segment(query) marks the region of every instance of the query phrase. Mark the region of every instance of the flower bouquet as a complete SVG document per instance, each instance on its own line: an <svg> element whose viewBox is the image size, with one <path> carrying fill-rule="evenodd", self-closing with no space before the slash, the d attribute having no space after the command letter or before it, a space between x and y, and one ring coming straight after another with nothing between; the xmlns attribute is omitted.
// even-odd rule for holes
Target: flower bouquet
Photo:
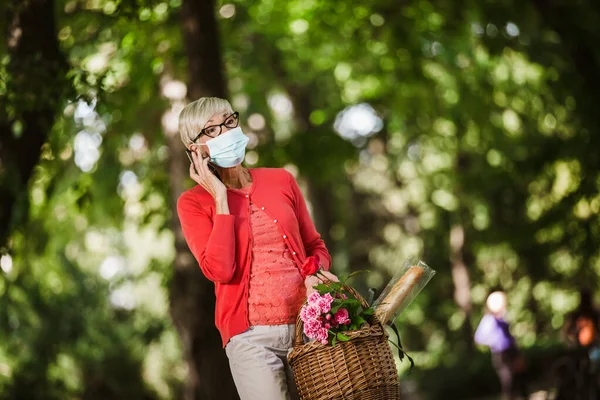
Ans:
<svg viewBox="0 0 600 400"><path fill-rule="evenodd" d="M316 340L323 344L335 345L338 341L346 341L350 339L342 332L354 331L358 330L366 323L368 318L373 315L374 311L371 307L364 307L359 300L355 298L353 294L344 289L345 285L343 280L342 282L330 282L326 284L320 284L315 287L316 291L309 295L306 303L300 311L300 318L304 324L303 333L310 339Z"/></svg>
<svg viewBox="0 0 600 400"><path fill-rule="evenodd" d="M360 329L374 313L374 309L370 307L364 307L354 294L354 291L350 292L345 283L349 278L363 271L357 271L346 278L342 278L341 282L332 282L321 272L319 256L309 256L302 267L302 275L307 276L313 275L321 279L322 283L313 287L314 291L308 296L306 304L301 308L299 317L304 324L303 332L310 340L316 340L321 343L334 345L339 341L347 341L349 337L342 332L354 331Z"/></svg>

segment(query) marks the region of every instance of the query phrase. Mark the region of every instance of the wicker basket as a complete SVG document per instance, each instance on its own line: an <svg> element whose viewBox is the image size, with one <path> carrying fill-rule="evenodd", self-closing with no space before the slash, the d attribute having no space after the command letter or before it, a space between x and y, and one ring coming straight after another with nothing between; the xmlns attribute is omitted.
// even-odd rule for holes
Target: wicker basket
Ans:
<svg viewBox="0 0 600 400"><path fill-rule="evenodd" d="M392 352L387 340L387 333L375 316L372 316L360 330L345 333L351 340L344 342L338 342L335 347L314 341L305 344L302 337L303 323L299 316L297 320L294 346L288 357L301 400L331 400L335 399L354 400L392 400L400 398L399 378ZM366 301L352 288L345 286L344 288L356 297L364 307L368 307Z"/></svg>

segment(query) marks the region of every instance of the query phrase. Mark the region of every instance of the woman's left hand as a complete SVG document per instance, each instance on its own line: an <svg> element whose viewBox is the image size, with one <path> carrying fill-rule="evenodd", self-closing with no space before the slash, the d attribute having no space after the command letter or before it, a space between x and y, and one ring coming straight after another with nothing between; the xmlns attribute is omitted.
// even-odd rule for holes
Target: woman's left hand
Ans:
<svg viewBox="0 0 600 400"><path fill-rule="evenodd" d="M312 293L316 291L314 288L316 285L330 281L335 282L339 282L338 277L328 271L320 270L317 275L311 275L306 278L304 282L307 292L307 297Z"/></svg>

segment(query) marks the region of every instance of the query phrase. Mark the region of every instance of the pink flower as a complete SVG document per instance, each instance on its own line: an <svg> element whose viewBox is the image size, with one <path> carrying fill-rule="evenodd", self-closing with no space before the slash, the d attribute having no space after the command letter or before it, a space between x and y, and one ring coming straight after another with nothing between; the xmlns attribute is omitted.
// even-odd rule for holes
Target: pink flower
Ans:
<svg viewBox="0 0 600 400"><path fill-rule="evenodd" d="M331 325L328 323L327 323L323 326L327 329L330 329Z"/></svg>
<svg viewBox="0 0 600 400"><path fill-rule="evenodd" d="M321 329L323 329L321 323L315 319L307 320L304 324L304 334L310 338L313 339L317 339Z"/></svg>
<svg viewBox="0 0 600 400"><path fill-rule="evenodd" d="M317 302L317 304L321 311L321 313L328 313L331 309L331 304L333 300L334 299L328 300L327 298L323 297Z"/></svg>
<svg viewBox="0 0 600 400"><path fill-rule="evenodd" d="M320 294L318 292L314 292L309 295L307 300L309 304L316 304L321 298Z"/></svg>
<svg viewBox="0 0 600 400"><path fill-rule="evenodd" d="M327 314L326 316L326 320L329 320L327 321L331 320L331 316L332 318L331 314Z"/></svg>
<svg viewBox="0 0 600 400"><path fill-rule="evenodd" d="M301 312L301 318L305 323L311 319L315 319L319 317L321 313L321 309L318 305L314 305L311 304L304 306Z"/></svg>
<svg viewBox="0 0 600 400"><path fill-rule="evenodd" d="M316 305L321 311L321 313L328 313L331 309L331 304L334 300L330 293L327 293L321 297L316 291L309 296L308 301L309 304Z"/></svg>
<svg viewBox="0 0 600 400"><path fill-rule="evenodd" d="M335 321L339 324L346 324L349 318L349 315L347 309L343 308L340 308L334 317L335 317Z"/></svg>
<svg viewBox="0 0 600 400"><path fill-rule="evenodd" d="M325 345L329 342L325 339L320 341L322 342L321 343L324 345Z"/></svg>
<svg viewBox="0 0 600 400"><path fill-rule="evenodd" d="M328 330L325 328L321 328L317 330L317 335L316 339L321 342L325 341L326 344L328 337Z"/></svg>

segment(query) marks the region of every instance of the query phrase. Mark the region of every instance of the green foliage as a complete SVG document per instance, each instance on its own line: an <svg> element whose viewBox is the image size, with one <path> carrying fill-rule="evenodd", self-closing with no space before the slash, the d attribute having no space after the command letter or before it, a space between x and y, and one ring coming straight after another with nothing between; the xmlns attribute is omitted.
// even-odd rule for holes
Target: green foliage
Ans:
<svg viewBox="0 0 600 400"><path fill-rule="evenodd" d="M421 352L416 359L419 369L464 371L471 338L464 326L478 322L488 290L500 286L509 292L509 321L522 347L556 340L565 315L576 306L578 287L597 285L600 271L600 188L598 96L598 10L590 0L569 4L447 2L374 0L365 2L292 0L281 4L266 0L249 2L235 1L217 5L230 97L251 140L246 166L286 167L299 176L318 225L332 253L335 273L349 274L368 267L373 273L355 280L356 288L383 287L406 256L419 253L439 274L398 321L405 348ZM168 123L166 80L186 81L186 63L179 23L182 1L63 1L56 1L57 36L71 69L65 78L73 83L78 95L52 105L59 110L26 193L21 193L15 211L30 218L13 231L8 248L12 267L0 269L0 392L22 398L177 398L182 388L183 364L174 328L168 322L168 283L175 252L170 224L174 211L169 195L169 159L186 156L168 152L163 124ZM466 286L467 307L456 304L455 271L457 256L466 264L470 285ZM367 102L376 114L348 122L352 129L340 130L342 111ZM0 58L0 95L6 94L8 58ZM30 77L34 87L49 88L52 77ZM360 130L375 118L382 125ZM469 370L488 364L474 359ZM10 181L3 180L3 189L15 190Z"/></svg>

